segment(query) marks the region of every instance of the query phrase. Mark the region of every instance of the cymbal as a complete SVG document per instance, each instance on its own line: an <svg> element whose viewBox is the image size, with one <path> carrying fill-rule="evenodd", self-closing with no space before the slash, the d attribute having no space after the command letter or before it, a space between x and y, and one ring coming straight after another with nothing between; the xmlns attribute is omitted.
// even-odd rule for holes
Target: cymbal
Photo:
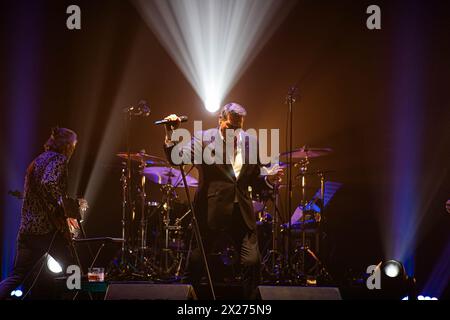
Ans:
<svg viewBox="0 0 450 320"><path fill-rule="evenodd" d="M184 187L184 182L183 184L182 178L181 171L177 169L170 167L147 167L143 169L143 175L148 179L154 183L162 185L170 184L170 185L178 187ZM190 175L186 175L186 179L188 187L198 187L198 180L194 178L194 177Z"/></svg>
<svg viewBox="0 0 450 320"><path fill-rule="evenodd" d="M148 166L165 166L169 165L168 161L162 158L155 156L149 155L144 152L140 152L136 153L130 153L130 158L132 161L141 163L143 162ZM127 160L128 158L128 153L126 152L120 152L116 154L119 158L121 158Z"/></svg>
<svg viewBox="0 0 450 320"><path fill-rule="evenodd" d="M291 154L294 160L295 159L315 158L323 156L330 154L333 150L330 148L313 148L305 146L301 148L294 150L290 152L288 151L280 154L280 156L284 157L284 156L289 158Z"/></svg>

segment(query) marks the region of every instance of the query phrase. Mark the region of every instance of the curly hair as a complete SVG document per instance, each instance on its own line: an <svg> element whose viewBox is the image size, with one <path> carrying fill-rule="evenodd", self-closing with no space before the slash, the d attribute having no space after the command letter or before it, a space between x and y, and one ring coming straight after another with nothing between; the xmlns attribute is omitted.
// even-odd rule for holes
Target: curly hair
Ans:
<svg viewBox="0 0 450 320"><path fill-rule="evenodd" d="M54 151L60 153L65 153L69 146L73 145L77 140L77 134L73 131L69 129L56 127L52 129L51 135L45 144L44 147L46 151Z"/></svg>

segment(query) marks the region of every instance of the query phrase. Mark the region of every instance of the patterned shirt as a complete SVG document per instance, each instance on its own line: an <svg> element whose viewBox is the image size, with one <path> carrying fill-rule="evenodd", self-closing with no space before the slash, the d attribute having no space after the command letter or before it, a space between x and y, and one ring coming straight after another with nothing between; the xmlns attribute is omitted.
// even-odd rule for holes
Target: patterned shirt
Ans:
<svg viewBox="0 0 450 320"><path fill-rule="evenodd" d="M18 233L40 235L48 233L55 229L50 220L48 215L53 214L58 204L58 199L66 193L68 168L67 167L67 158L62 154L51 151L46 151L38 156L28 167L25 179L24 192L24 199L22 207L20 228Z"/></svg>

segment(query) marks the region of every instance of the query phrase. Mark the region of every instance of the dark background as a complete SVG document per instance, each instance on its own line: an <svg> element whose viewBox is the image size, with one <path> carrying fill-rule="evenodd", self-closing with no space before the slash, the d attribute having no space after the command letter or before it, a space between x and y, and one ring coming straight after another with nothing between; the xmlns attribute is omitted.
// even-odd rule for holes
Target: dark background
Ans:
<svg viewBox="0 0 450 320"><path fill-rule="evenodd" d="M450 196L449 159L450 115L448 91L450 64L448 7L444 1L299 1L224 99L245 105L249 114L245 126L249 128L281 128L282 151L287 149L285 143L287 107L284 102L288 87L298 82L301 97L294 106L294 147L305 145L334 148L332 155L313 161L312 167L335 171L328 178L344 183L327 210L332 251L329 261L330 271L341 280L349 269L361 270L386 258L386 228L391 224L389 206L395 174L392 170L393 156L400 146L395 140L396 129L413 114L418 120L410 135L417 146L415 179L418 183L414 193L397 201L417 201L426 205L420 211L421 219L416 233L415 274L421 286L426 281L447 242L450 217L445 211L445 202ZM1 127L3 182L0 187L2 197L1 230L17 228L19 211L6 212L7 202L18 201L6 195L8 190L21 189L26 166L42 149L53 125L70 127L80 135L78 149L71 162L71 190L73 194L91 196L87 230L89 235L120 236L121 199L120 162L113 154L125 150L125 134L121 109L143 98L153 107L150 118L133 119L131 126L131 148L162 156L163 129L151 123L170 113L185 114L191 119L204 120L204 127L216 126L217 117L205 111L200 100L178 68L143 21L133 5L127 1L97 1L3 1L1 6ZM66 7L72 4L80 5L82 13L82 29L76 32L66 29ZM371 4L379 4L382 11L382 30L371 31L366 28L366 7ZM410 109L399 106L399 99L417 106ZM157 188L151 187L150 198L158 199ZM299 202L299 190L295 190L295 204ZM312 181L312 189L318 188L318 181ZM411 161L405 154L405 166ZM404 233L413 232L405 226Z"/></svg>

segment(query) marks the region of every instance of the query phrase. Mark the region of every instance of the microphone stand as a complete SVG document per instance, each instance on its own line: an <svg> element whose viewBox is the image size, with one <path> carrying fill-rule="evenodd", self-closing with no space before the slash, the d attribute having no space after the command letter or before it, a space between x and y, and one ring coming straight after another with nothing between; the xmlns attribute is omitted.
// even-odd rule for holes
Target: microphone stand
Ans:
<svg viewBox="0 0 450 320"><path fill-rule="evenodd" d="M127 157L125 177L123 183L124 192L123 197L124 195L122 206L122 236L124 240L122 244L122 255L121 259L122 265L125 261L125 252L129 243L127 231L127 209L131 209L132 204L131 201L131 162L130 139L130 127L132 115L132 109L128 107L126 115L126 147Z"/></svg>
<svg viewBox="0 0 450 320"><path fill-rule="evenodd" d="M187 200L190 206L190 210L192 214L192 218L194 233L196 240L200 250L205 267L206 272L209 285L213 300L216 300L216 297L214 289L210 272L209 266L206 255L197 220L196 215L193 204L191 200L185 172L184 171L184 167L181 163L179 166L182 177L183 182Z"/></svg>
<svg viewBox="0 0 450 320"><path fill-rule="evenodd" d="M287 169L288 173L288 188L287 192L288 196L288 230L287 243L286 264L288 268L290 268L291 243L292 241L292 229L290 216L292 211L292 161L293 139L293 105L296 101L296 97L298 89L296 85L290 87L286 98L286 102L288 105L289 137L289 155L288 164L289 164ZM288 270L288 274L290 274L290 269Z"/></svg>

